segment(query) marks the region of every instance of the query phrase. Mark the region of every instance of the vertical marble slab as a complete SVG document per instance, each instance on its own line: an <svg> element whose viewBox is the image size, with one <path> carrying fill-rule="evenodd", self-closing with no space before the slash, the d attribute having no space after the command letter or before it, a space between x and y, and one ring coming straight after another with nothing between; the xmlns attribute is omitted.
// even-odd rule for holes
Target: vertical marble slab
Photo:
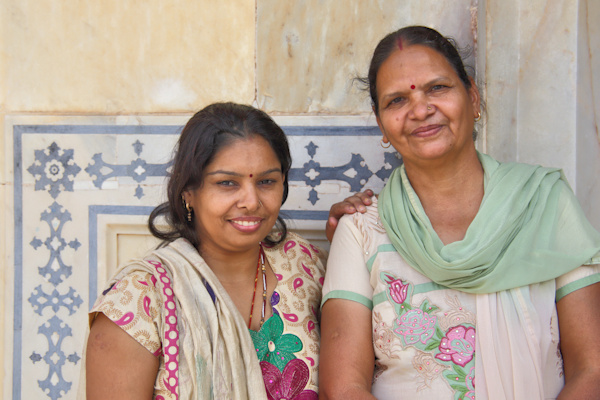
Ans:
<svg viewBox="0 0 600 400"><path fill-rule="evenodd" d="M254 97L255 5L254 0L196 1L175 0L166 2L134 0L91 2L73 2L4 0L1 5L6 71L5 92L8 112L127 113L172 112L188 112L214 101L226 99L251 103Z"/></svg>
<svg viewBox="0 0 600 400"><path fill-rule="evenodd" d="M579 4L577 29L578 33L577 66L576 131L577 144L576 151L576 193L588 217L596 228L600 230L600 75L600 2L592 0L582 0Z"/></svg>
<svg viewBox="0 0 600 400"><path fill-rule="evenodd" d="M356 75L366 75L371 55L378 41L388 33L407 25L428 25L456 38L460 45L473 47L475 34L474 1L469 0L447 1L427 0L406 2L388 1L328 1L312 0L289 2L274 0L257 0L257 104L269 112L350 114L371 112L370 102L367 95L352 86L352 80Z"/></svg>
<svg viewBox="0 0 600 400"><path fill-rule="evenodd" d="M487 1L480 15L480 27L485 33L485 63L484 76L487 107L486 138L485 151L503 161L516 161L563 168L567 177L593 224L600 229L600 215L597 199L600 171L597 135L598 107L594 99L595 90L592 64L599 45L597 38L598 5L585 0L508 0L500 2Z"/></svg>

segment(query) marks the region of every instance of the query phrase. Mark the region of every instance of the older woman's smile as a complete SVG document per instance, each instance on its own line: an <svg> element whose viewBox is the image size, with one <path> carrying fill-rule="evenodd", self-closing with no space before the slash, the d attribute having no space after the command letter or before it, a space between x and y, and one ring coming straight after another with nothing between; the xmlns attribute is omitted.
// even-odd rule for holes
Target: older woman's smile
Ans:
<svg viewBox="0 0 600 400"><path fill-rule="evenodd" d="M411 134L412 136L427 137L433 136L436 134L441 130L443 126L435 124L436 125L432 125L422 126L413 130Z"/></svg>

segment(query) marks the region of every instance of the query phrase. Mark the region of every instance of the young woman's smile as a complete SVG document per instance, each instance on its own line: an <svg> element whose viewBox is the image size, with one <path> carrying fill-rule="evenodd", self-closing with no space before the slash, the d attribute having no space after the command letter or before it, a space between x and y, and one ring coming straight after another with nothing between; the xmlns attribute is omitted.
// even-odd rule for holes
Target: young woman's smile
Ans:
<svg viewBox="0 0 600 400"><path fill-rule="evenodd" d="M245 251L254 247L269 234L276 222L282 202L284 187L284 177L281 164L272 148L264 138L255 135L248 138L236 138L222 148L204 170L202 185L198 188L184 192L184 197L193 209L194 222L200 243L200 251L225 251L234 252Z"/></svg>

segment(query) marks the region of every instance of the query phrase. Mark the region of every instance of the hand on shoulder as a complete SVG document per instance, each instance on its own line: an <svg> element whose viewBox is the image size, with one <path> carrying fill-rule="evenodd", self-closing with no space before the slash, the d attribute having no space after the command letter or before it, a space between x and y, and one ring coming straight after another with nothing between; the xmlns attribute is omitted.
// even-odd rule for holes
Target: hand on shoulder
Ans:
<svg viewBox="0 0 600 400"><path fill-rule="evenodd" d="M374 192L370 189L366 189L365 191L356 193L340 202L333 204L330 210L328 219L326 225L326 235L329 242L331 242L340 218L346 214L354 214L355 212L366 213L366 207L372 204L371 196L374 196Z"/></svg>

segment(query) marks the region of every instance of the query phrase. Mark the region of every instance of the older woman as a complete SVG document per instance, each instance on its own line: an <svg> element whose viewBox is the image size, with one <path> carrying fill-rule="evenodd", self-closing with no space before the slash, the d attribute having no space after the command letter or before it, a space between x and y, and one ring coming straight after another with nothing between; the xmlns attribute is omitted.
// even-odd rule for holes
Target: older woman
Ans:
<svg viewBox="0 0 600 400"><path fill-rule="evenodd" d="M375 50L367 79L375 114L382 133L382 145L391 145L402 155L403 165L394 171L379 198L364 212L341 218L332 243L324 289L320 378L322 399L344 399L461 399L465 398L494 399L597 398L600 388L600 343L595 337L600 330L600 265L600 235L590 226L560 170L514 163L504 164L476 151L474 143L474 124L481 116L480 95L472 79L466 73L457 50L451 42L432 29L414 26L401 29L384 37Z"/></svg>
<svg viewBox="0 0 600 400"><path fill-rule="evenodd" d="M230 103L217 103L204 108L191 118L181 133L167 190L168 201L154 210L149 219L150 231L166 243L142 259L128 263L112 278L90 313L91 329L87 346L87 399L278 399L283 398L316 399L318 387L319 326L318 315L325 254L297 235L287 231L278 211L288 195L287 175L292 163L287 140L280 127L265 113L249 106Z"/></svg>

